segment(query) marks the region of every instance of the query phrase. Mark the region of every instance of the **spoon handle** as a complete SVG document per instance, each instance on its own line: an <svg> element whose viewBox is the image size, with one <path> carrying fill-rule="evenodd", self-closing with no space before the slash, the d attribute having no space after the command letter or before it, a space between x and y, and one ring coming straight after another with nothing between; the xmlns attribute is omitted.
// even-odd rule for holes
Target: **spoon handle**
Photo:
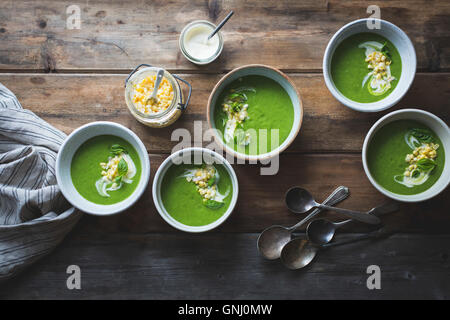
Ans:
<svg viewBox="0 0 450 320"><path fill-rule="evenodd" d="M319 208L331 210L345 215L351 218L365 223L372 224L378 224L382 221L379 218L373 215L366 213L351 210L334 207L329 206L321 204L317 204Z"/></svg>
<svg viewBox="0 0 450 320"><path fill-rule="evenodd" d="M322 204L331 205L331 206L336 204L340 202L348 197L349 193L349 189L344 186L340 186L334 190L325 200ZM320 208L316 208L307 216L302 220L293 226L289 228L290 232L295 230L313 218L319 213L323 210Z"/></svg>
<svg viewBox="0 0 450 320"><path fill-rule="evenodd" d="M366 213L375 215L379 217L386 214L394 212L399 210L399 206L398 203L394 202L388 202L373 208L369 211ZM350 219L339 222L335 222L336 229L348 224L354 221L353 219Z"/></svg>
<svg viewBox="0 0 450 320"><path fill-rule="evenodd" d="M208 37L207 39L210 40L223 26L231 17L234 13L234 11L231 11L224 19L214 30Z"/></svg>
<svg viewBox="0 0 450 320"><path fill-rule="evenodd" d="M389 231L384 227L375 231L362 235L350 239L334 242L333 242L320 246L323 248L327 248L341 245L348 244L359 241L372 238L378 238L390 236L390 235L395 234L395 231Z"/></svg>
<svg viewBox="0 0 450 320"><path fill-rule="evenodd" d="M164 74L164 69L159 69L157 73L156 78L154 89L152 93L150 98L156 98L156 95L159 88L159 86L163 78Z"/></svg>

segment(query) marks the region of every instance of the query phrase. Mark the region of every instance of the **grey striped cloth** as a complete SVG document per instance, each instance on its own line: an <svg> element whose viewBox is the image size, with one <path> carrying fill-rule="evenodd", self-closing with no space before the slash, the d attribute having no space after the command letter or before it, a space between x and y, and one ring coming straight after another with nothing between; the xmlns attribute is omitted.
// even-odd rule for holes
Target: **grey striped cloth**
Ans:
<svg viewBox="0 0 450 320"><path fill-rule="evenodd" d="M53 250L73 227L81 216L80 212L69 205L63 197L57 185L55 173L56 156L59 148L65 138L65 134L54 128L30 111L23 109L21 105L13 93L0 83L0 281L10 278L29 265Z"/></svg>

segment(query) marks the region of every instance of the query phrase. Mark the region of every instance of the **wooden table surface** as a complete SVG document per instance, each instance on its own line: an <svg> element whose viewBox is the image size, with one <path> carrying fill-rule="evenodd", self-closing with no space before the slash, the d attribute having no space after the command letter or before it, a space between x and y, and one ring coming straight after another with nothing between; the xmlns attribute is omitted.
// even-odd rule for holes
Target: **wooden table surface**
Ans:
<svg viewBox="0 0 450 320"><path fill-rule="evenodd" d="M281 299L350 298L450 298L450 244L449 189L428 202L402 206L401 211L386 217L383 221L399 233L386 239L349 245L322 252L311 266L301 271L288 271L277 261L266 261L256 251L256 240L259 232L272 224L293 225L303 216L289 213L283 202L284 192L293 185L302 185L321 201L338 185L349 186L352 195L341 205L358 210L366 210L386 200L369 182L364 173L360 156L364 136L374 122L387 112L368 114L351 111L334 99L325 86L321 70L323 53L328 41L339 28L350 21L370 16L366 11L368 5L380 5L382 18L392 22L404 30L414 43L418 60L418 70L413 86L399 104L390 110L417 106L433 113L449 123L450 77L450 1L407 0L387 1L286 0L282 1L258 0L111 1L107 0L76 1L81 10L81 30L66 29L66 9L73 1L4 1L0 3L0 81L15 93L23 105L68 134L80 125L99 120L119 122L132 130L145 142L151 161L151 179L146 192L133 208L117 216L100 218L86 215L58 248L51 254L0 288L0 298L82 298L155 298ZM282 69L294 81L303 99L305 113L303 125L296 140L280 157L280 172L275 176L259 176L259 165L234 165L240 184L239 204L231 217L219 228L209 233L196 235L179 232L166 224L157 213L152 200L150 187L156 170L177 143L169 138L175 128L186 128L193 132L193 121L202 121L204 131L207 127L205 114L207 100L214 85L228 70L250 63L260 63ZM125 105L123 83L127 74L141 62L161 66L193 83L193 97L186 113L172 127L157 130L145 127L132 118ZM180 30L191 20L204 19L217 22L233 9L236 13L223 30L226 45L220 58L210 65L201 67L192 64L183 57L178 47ZM66 289L66 267L73 264L81 266L82 290ZM381 267L381 290L368 290L366 268L373 264ZM368 230L360 224L352 224L338 236L345 239ZM338 220L337 214L323 213L331 219Z"/></svg>

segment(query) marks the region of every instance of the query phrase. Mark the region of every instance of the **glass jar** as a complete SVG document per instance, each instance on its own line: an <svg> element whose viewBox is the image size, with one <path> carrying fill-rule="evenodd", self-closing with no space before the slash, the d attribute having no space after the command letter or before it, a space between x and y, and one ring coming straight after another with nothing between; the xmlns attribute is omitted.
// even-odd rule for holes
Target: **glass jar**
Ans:
<svg viewBox="0 0 450 320"><path fill-rule="evenodd" d="M199 58L194 56L190 54L186 47L186 41L188 41L187 36L190 32L195 30L197 28L204 28L208 30L208 33L213 31L217 27L212 23L205 20L197 20L190 23L184 27L182 31L179 39L179 43L180 49L183 55L190 61L194 63L199 65L203 65L208 64L214 61L221 53L223 49L224 42L223 37L219 30L212 39L217 36L218 38L218 47L216 51L210 56L206 58Z"/></svg>
<svg viewBox="0 0 450 320"><path fill-rule="evenodd" d="M140 122L149 127L160 128L168 126L176 121L187 107L189 103L192 91L192 87L189 82L175 75L170 74L168 71L164 70L164 78L171 84L173 91L173 98L169 106L166 110L154 113L145 113L138 110L133 100L133 96L134 86L141 82L144 79L149 76L155 76L160 68L154 67L147 64L141 64L134 69L129 75L125 81L125 100L129 110L134 117ZM184 96L180 85L177 80L178 80L186 84L189 88L189 92L186 101L184 102ZM144 66L145 68L139 69Z"/></svg>

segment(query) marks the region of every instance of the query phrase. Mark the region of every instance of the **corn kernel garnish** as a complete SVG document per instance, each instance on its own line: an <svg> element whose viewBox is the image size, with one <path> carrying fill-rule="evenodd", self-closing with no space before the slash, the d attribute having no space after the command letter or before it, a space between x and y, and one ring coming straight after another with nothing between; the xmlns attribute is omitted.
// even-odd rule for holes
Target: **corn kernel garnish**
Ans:
<svg viewBox="0 0 450 320"><path fill-rule="evenodd" d="M421 159L425 159L425 158L433 160L435 159L437 154L436 151L439 147L439 145L438 144L430 143L425 143L427 144L422 144L422 145L415 148L411 154L407 154L406 158L405 156L405 160L410 166L415 166L416 169L417 167L417 161Z"/></svg>
<svg viewBox="0 0 450 320"><path fill-rule="evenodd" d="M101 174L105 177L112 181L119 175L118 168L118 164L122 157L121 155L117 155L113 157L109 157L108 162L106 163L99 163L103 170L104 169Z"/></svg>
<svg viewBox="0 0 450 320"><path fill-rule="evenodd" d="M368 57L364 60L369 63L368 64L368 69L373 69L372 73L378 80L382 79L384 80L388 80L388 76L386 70L386 68L391 62L387 56L383 53L379 51L375 51L368 55Z"/></svg>
<svg viewBox="0 0 450 320"><path fill-rule="evenodd" d="M437 150L440 146L432 141L434 141L434 135L430 130L422 128L412 128L407 131L404 137L406 144L411 148L411 152L405 156L404 160L407 164L402 174L393 176L395 181L409 188L420 185L426 182L431 175L435 167L439 165L435 160L437 156Z"/></svg>
<svg viewBox="0 0 450 320"><path fill-rule="evenodd" d="M417 147L413 150L411 154L406 154L405 160L408 164L403 174L404 176L409 178L413 178L415 174L418 176L422 170L419 170L421 165L419 161L426 159L432 160L432 166L434 163L434 161L437 155L436 151L440 145L432 143L425 143Z"/></svg>
<svg viewBox="0 0 450 320"><path fill-rule="evenodd" d="M204 201L211 200L215 198L217 190L216 181L216 170L213 165L208 165L201 168L196 169L191 175L187 175L185 179L189 182L193 182L196 185L198 193L201 195Z"/></svg>
<svg viewBox="0 0 450 320"><path fill-rule="evenodd" d="M134 90L133 93L133 101L137 110L143 113L148 114L153 114L161 112L167 109L171 104L174 97L174 92L173 88L168 79L164 77L161 82L157 94L157 102L149 98L153 92L156 78L156 74L155 76L149 76L145 78L138 83L133 85Z"/></svg>
<svg viewBox="0 0 450 320"><path fill-rule="evenodd" d="M383 44L375 41L368 41L358 45L358 47L366 50L365 55L365 62L368 63L367 67L370 71L364 78L362 82L362 88L367 87L370 94L378 96L383 94L392 88L391 82L396 79L391 73L390 65L391 63L389 50L386 43Z"/></svg>
<svg viewBox="0 0 450 320"><path fill-rule="evenodd" d="M127 152L122 146L116 144L110 147L111 156L109 156L107 162L100 162L99 165L101 169L101 178L96 181L95 186L99 194L104 197L109 197L108 191L120 190L124 183L129 184L133 182L133 179L136 173L136 168L132 159Z"/></svg>
<svg viewBox="0 0 450 320"><path fill-rule="evenodd" d="M225 124L224 135L224 139L227 143L231 141L235 138L235 132L237 127L242 125L248 118L249 120L248 109L249 105L247 103L248 99L244 91L256 91L252 88L240 88L236 89L231 89L229 94L226 96L222 105L223 110L227 115L227 119ZM250 133L245 133L243 134L236 134L236 136L238 139L238 144L243 145L248 145L250 142Z"/></svg>

